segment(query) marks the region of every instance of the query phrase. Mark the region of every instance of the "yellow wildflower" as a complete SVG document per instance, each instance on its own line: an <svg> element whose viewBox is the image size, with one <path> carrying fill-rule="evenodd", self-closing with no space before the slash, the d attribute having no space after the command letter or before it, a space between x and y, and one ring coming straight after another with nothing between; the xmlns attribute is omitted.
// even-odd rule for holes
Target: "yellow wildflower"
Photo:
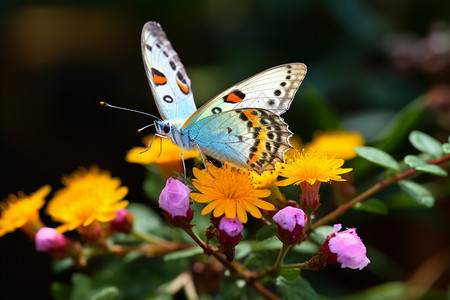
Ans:
<svg viewBox="0 0 450 300"><path fill-rule="evenodd" d="M58 231L63 232L75 229L79 227L86 227L97 221L100 222L108 222L114 219L116 216L114 212L128 205L128 201L122 200L128 192L128 188L121 185L120 179L116 178L112 178L109 172L103 171L96 167L91 167L90 169L80 168L72 174L64 176L62 180L65 187L58 191L50 202L47 208L47 213L56 221L64 223L58 227Z"/></svg>
<svg viewBox="0 0 450 300"><path fill-rule="evenodd" d="M300 185L302 190L301 201L301 207L309 217L317 208L320 204L319 190L321 182L340 181L346 181L339 175L351 171L351 168L339 168L344 164L344 159L328 158L326 153L320 153L316 151L306 151L304 150L286 163L277 164L277 169L281 177L286 177L287 179L277 182L277 185L282 186L286 186L291 184Z"/></svg>
<svg viewBox="0 0 450 300"><path fill-rule="evenodd" d="M216 167L207 161L207 167L211 173L210 175L206 169L200 170L194 167L193 172L195 177L192 184L198 189L198 193L191 193L191 198L195 201L201 203L210 203L200 212L204 215L213 211L214 217L219 217L225 214L226 218L233 219L237 216L242 223L247 223L247 211L255 218L261 218L262 216L260 209L269 210L273 210L274 206L272 204L259 199L270 196L270 191L266 189L258 189L253 187L249 172L233 168L226 163L221 169Z"/></svg>
<svg viewBox="0 0 450 300"><path fill-rule="evenodd" d="M305 181L312 185L317 181L321 182L340 181L346 181L338 175L345 173L350 172L352 168L340 168L344 163L344 159L328 158L326 154L320 153L316 151L307 151L303 150L299 155L299 156L290 160L286 163L281 163L277 164L276 168L280 176L288 178L277 182L278 186L286 186L292 184L297 185Z"/></svg>
<svg viewBox="0 0 450 300"><path fill-rule="evenodd" d="M51 188L48 184L35 192L28 196L21 192L18 193L18 195L10 194L8 198L4 202L0 203L0 209L1 213L0 222L0 236L1 236L20 228L33 239L35 233L43 226L39 216L39 210L45 203L45 197L50 193Z"/></svg>
<svg viewBox="0 0 450 300"><path fill-rule="evenodd" d="M307 145L307 149L318 149L317 151L321 153L327 153L329 157L342 158L340 159L348 160L356 157L356 152L353 150L357 147L364 145L364 139L359 133L355 132L348 132L339 130L337 131L331 131L319 133L316 133L313 138L312 142Z"/></svg>
<svg viewBox="0 0 450 300"><path fill-rule="evenodd" d="M135 147L128 151L125 158L127 162L132 163L144 164L144 165L153 163L158 166L166 178L171 177L173 170L183 174L182 156L181 155L182 149L172 143L171 139L160 138L156 139L156 138L150 150L149 147L154 135L148 135L141 140L146 147ZM195 158L200 156L199 151L195 150L184 151L183 155L185 159Z"/></svg>

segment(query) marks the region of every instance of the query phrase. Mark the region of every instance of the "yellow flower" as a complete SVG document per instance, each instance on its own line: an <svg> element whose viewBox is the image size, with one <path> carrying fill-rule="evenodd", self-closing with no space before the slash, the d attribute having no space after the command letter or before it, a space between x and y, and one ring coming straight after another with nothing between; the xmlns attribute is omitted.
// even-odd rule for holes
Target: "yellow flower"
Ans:
<svg viewBox="0 0 450 300"><path fill-rule="evenodd" d="M315 151L306 151L304 150L286 163L277 164L276 168L279 172L280 176L288 178L277 182L277 185L282 186L286 186L291 184L300 185L302 191L300 207L304 210L308 217L320 206L319 190L321 182L340 181L346 181L338 175L352 171L352 168L339 168L344 164L344 159L328 158L326 153L322 153Z"/></svg>
<svg viewBox="0 0 450 300"><path fill-rule="evenodd" d="M313 138L313 141L307 145L307 149L318 149L317 151L321 153L327 153L328 157L332 157L341 158L345 160L348 160L356 157L356 152L353 150L357 147L364 145L364 139L359 133L355 132L348 132L340 130L336 131L331 131L319 133L316 133Z"/></svg>
<svg viewBox="0 0 450 300"><path fill-rule="evenodd" d="M251 172L250 175L251 180L252 178L252 183L255 188L268 188L277 180L278 176L278 171L274 170L269 170L271 171L265 171L260 174L256 172Z"/></svg>
<svg viewBox="0 0 450 300"><path fill-rule="evenodd" d="M32 238L39 228L43 227L42 221L40 219L39 214L39 210L45 203L45 197L50 193L51 187L47 185L28 196L21 192L17 195L10 194L8 198L4 202L0 203L0 209L1 213L0 222L0 237L19 228L21 229Z"/></svg>
<svg viewBox="0 0 450 300"><path fill-rule="evenodd" d="M286 163L281 163L277 164L276 168L281 176L288 178L277 182L277 185L282 186L286 186L291 184L298 185L303 182L306 182L312 185L317 181L321 182L340 181L346 181L338 175L345 173L350 172L352 168L339 168L344 164L344 159L328 158L326 154L320 153L316 151L307 151L303 150L298 156L290 160Z"/></svg>
<svg viewBox="0 0 450 300"><path fill-rule="evenodd" d="M63 177L62 183L66 186L58 191L50 202L47 208L47 213L56 221L64 223L56 229L61 232L72 230L81 226L86 227L90 225L96 221L101 222L109 222L117 216L113 212L128 205L128 201L122 200L128 192L128 188L121 185L120 179L116 178L112 178L109 172L103 171L96 167L91 167L90 169L80 168L72 174Z"/></svg>
<svg viewBox="0 0 450 300"><path fill-rule="evenodd" d="M172 143L171 139L160 138L156 139L150 149L148 149L154 135L148 135L142 139L143 143L146 147L135 147L128 151L125 160L130 163L147 164L155 163L163 173L166 178L170 177L173 171L184 173L181 156L182 149ZM183 152L184 160L201 156L197 150L192 150Z"/></svg>
<svg viewBox="0 0 450 300"><path fill-rule="evenodd" d="M279 187L276 184L279 174L278 170L271 170L269 171L265 171L260 174L256 172L250 172L250 176L252 180L252 183L255 188L264 189L269 189L271 193L269 197L265 198L264 200L273 204L280 209L286 206L287 202L285 198L280 191Z"/></svg>
<svg viewBox="0 0 450 300"><path fill-rule="evenodd" d="M233 168L226 164L220 169L208 162L207 167L211 173L210 175L206 169L200 170L194 167L193 172L195 177L192 184L198 189L199 193L191 193L191 198L195 201L201 203L206 203L211 202L200 212L204 215L213 211L214 217L219 217L225 214L226 218L233 219L237 216L242 223L247 223L247 211L256 218L261 218L262 215L259 209L270 210L274 209L273 205L265 201L258 199L270 196L270 191L266 189L258 189L253 187L249 172Z"/></svg>

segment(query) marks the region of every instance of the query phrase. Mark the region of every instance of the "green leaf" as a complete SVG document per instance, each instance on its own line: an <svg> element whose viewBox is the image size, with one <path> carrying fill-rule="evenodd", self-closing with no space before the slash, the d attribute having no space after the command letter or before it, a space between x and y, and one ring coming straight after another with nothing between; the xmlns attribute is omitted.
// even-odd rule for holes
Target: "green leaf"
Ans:
<svg viewBox="0 0 450 300"><path fill-rule="evenodd" d="M184 258L187 258L203 253L203 250L199 247L194 246L194 247L188 249L177 251L172 252L168 254L163 257L164 261L169 261L176 260Z"/></svg>
<svg viewBox="0 0 450 300"><path fill-rule="evenodd" d="M443 155L443 151L442 148L441 143L432 137L422 132L418 131L415 130L410 133L409 138L410 141L413 146L420 151L428 154L432 156L433 157L437 158Z"/></svg>
<svg viewBox="0 0 450 300"><path fill-rule="evenodd" d="M361 157L362 157L378 165L392 170L396 172L398 172L400 168L398 163L392 156L385 152L379 149L367 146L363 146L355 148L356 153Z"/></svg>
<svg viewBox="0 0 450 300"><path fill-rule="evenodd" d="M302 278L299 278L295 280L289 280L281 276L278 276L275 281L275 284L277 288L278 293L281 295L283 299L288 300L299 300L297 299L306 300L319 300L319 295L316 293L308 282Z"/></svg>
<svg viewBox="0 0 450 300"><path fill-rule="evenodd" d="M450 143L445 143L442 145L443 151L445 154L450 154Z"/></svg>
<svg viewBox="0 0 450 300"><path fill-rule="evenodd" d="M272 225L262 227L262 228L257 231L256 236L256 240L261 241L269 238L274 236L277 232L277 225L275 224L270 224Z"/></svg>
<svg viewBox="0 0 450 300"><path fill-rule="evenodd" d="M147 205L139 203L130 203L127 207L128 211L133 214L134 218L134 223L133 225L135 230L141 232L150 232L159 233L160 236L167 231L164 230L170 229L166 222L163 223L160 215L153 210Z"/></svg>
<svg viewBox="0 0 450 300"><path fill-rule="evenodd" d="M407 155L404 159L405 163L411 167L419 171L428 173L439 176L448 176L447 172L440 167L436 165L430 165L428 164L420 158L414 155Z"/></svg>
<svg viewBox="0 0 450 300"><path fill-rule="evenodd" d="M415 201L420 204L428 207L432 207L434 204L434 198L433 196L426 188L419 184L415 182L408 180L402 180L398 182L398 183L400 187L409 197Z"/></svg>
<svg viewBox="0 0 450 300"><path fill-rule="evenodd" d="M386 204L379 200L375 199L368 199L368 200L356 204L354 207L355 210L364 211L377 214L386 215L387 215L388 211Z"/></svg>
<svg viewBox="0 0 450 300"><path fill-rule="evenodd" d="M91 296L91 300L114 300L118 299L119 293L119 291L117 287L111 286L113 287L107 287L103 289L92 297Z"/></svg>
<svg viewBox="0 0 450 300"><path fill-rule="evenodd" d="M315 229L310 235L311 240L317 244L318 245L322 245L325 241L327 237L334 229L334 227L329 225L324 225Z"/></svg>
<svg viewBox="0 0 450 300"><path fill-rule="evenodd" d="M290 269L281 269L279 273L279 275L283 277L288 280L295 280L299 278L300 274L300 270L298 269L294 269L288 268Z"/></svg>

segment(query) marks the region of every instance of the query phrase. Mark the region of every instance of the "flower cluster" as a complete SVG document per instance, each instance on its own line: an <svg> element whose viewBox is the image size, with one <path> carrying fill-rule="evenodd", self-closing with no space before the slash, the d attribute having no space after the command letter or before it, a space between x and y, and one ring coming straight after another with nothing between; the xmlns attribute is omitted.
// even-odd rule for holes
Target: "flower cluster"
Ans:
<svg viewBox="0 0 450 300"><path fill-rule="evenodd" d="M319 191L322 183L342 182L347 180L340 175L350 172L351 168L342 168L345 159L351 158L350 151L343 149L339 153L326 143L327 138L322 135L320 140L312 144L319 148L296 150L292 148L285 163L278 163L273 170L267 170L260 174L236 168L225 162L220 168L206 161L204 169L193 168L193 180L180 180L171 177L173 171L182 172L181 151L165 144L169 141L163 139L164 155L160 156L158 147L131 149L127 155L127 162L159 165L166 183L159 195L159 205L170 225L183 230L209 255L213 255L226 266L235 259L236 247L247 233L244 229L248 222L255 226L273 225L271 235L279 239L281 248L276 264L269 272L277 272L282 268L302 267L312 270L322 269L328 264L339 263L342 268L362 269L370 262L366 255L366 249L354 228L341 231L341 225L337 224L321 246L319 253L306 262L296 265L283 265L284 258L288 251L308 239L312 230L312 219L321 202ZM45 226L39 216L39 210L44 207L45 199L50 193L50 186L45 186L28 196L21 192L16 195L11 195L0 205L0 236L20 228L35 242L36 250L47 253L57 259L71 258L79 267L86 264L86 247L102 253L115 252L121 255L131 250L115 245L112 238L115 233L130 234L150 244L145 248L149 256L191 247L187 245L172 243L155 236L140 233L134 230L134 216L126 209L128 202L125 198L129 189L123 186L120 179L111 177L110 173L95 167L82 168L62 178L63 187L55 192L46 207L45 212L60 225L55 228ZM209 215L211 225L206 229L206 243L193 231L195 210L191 207L195 201L201 206L201 215ZM299 201L287 200L280 187L300 185L301 192ZM66 232L76 230L80 239L70 238ZM328 136L328 142L338 136L348 138L346 134L340 133L332 137ZM199 152L186 153L184 158L195 157ZM153 139L148 136L144 143L148 146ZM250 223L249 215L253 218Z"/></svg>
<svg viewBox="0 0 450 300"><path fill-rule="evenodd" d="M103 171L96 167L88 168L81 168L70 175L64 176L62 180L64 187L54 193L53 197L49 202L46 209L47 214L53 218L53 220L62 224L56 228L46 227L39 216L39 210L45 205L45 198L49 195L51 188L47 185L28 196L21 192L17 195L11 195L0 207L1 214L0 221L0 236L18 229L22 230L35 242L37 251L45 252L58 259L71 257L75 260L80 259L80 243L66 237L63 233L67 231L76 230L80 233L82 239L91 245L106 247L106 238L114 232L131 232L133 217L125 208L129 202L123 199L128 192L127 188L123 186L118 178L112 178L108 171Z"/></svg>

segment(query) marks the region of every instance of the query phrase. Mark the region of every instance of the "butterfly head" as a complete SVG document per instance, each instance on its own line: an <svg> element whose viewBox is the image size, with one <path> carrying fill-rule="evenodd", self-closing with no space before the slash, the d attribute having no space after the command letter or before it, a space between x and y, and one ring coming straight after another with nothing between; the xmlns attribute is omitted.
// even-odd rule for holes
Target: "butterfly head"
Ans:
<svg viewBox="0 0 450 300"><path fill-rule="evenodd" d="M161 120L157 120L154 122L157 134L162 136L170 138L171 136L172 130L172 126L168 123L165 122Z"/></svg>

